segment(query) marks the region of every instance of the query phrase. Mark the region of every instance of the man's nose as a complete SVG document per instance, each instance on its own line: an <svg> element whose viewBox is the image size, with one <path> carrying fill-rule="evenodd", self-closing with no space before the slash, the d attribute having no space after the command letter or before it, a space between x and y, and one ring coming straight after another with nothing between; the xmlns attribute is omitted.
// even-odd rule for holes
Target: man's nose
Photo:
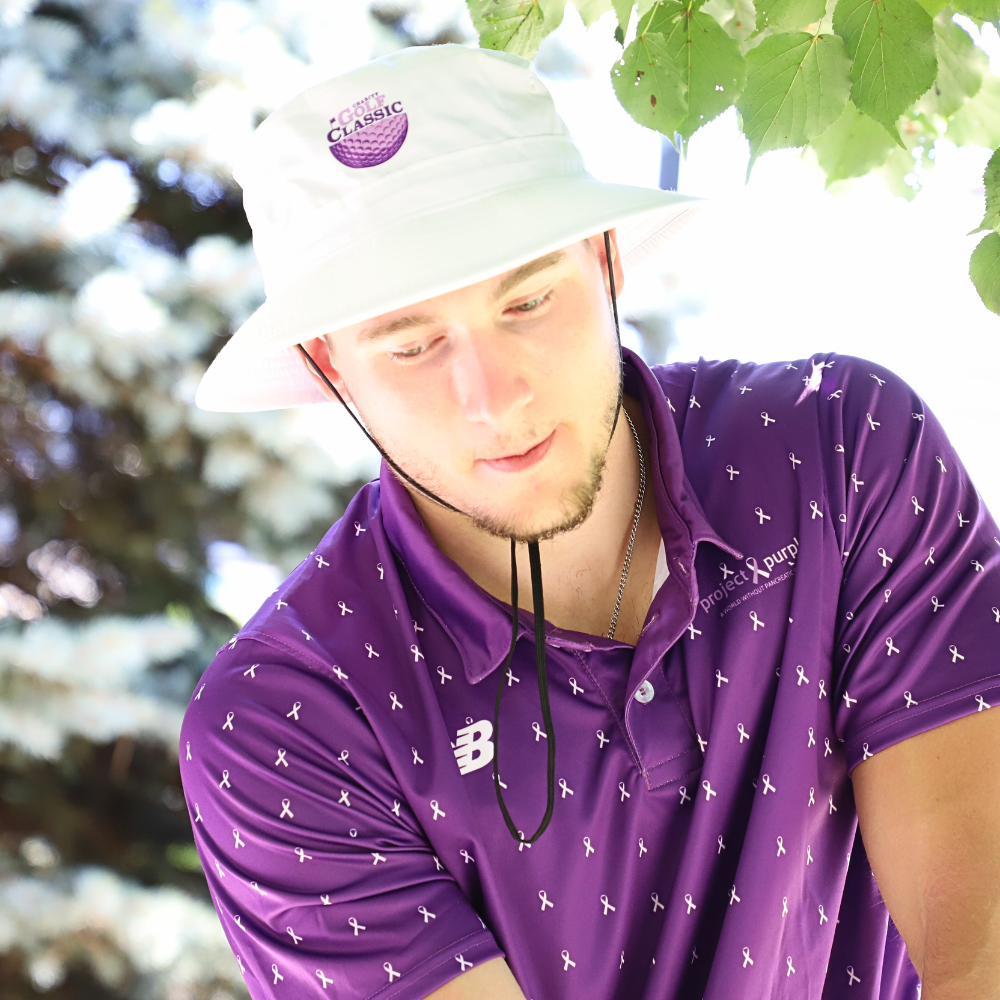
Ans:
<svg viewBox="0 0 1000 1000"><path fill-rule="evenodd" d="M513 412L529 403L533 397L533 391L527 381L520 373L520 367L511 356L509 345L505 348L503 338L495 338L476 332L464 344L453 361L453 378L456 395L467 419L472 423L503 424L508 421Z"/></svg>

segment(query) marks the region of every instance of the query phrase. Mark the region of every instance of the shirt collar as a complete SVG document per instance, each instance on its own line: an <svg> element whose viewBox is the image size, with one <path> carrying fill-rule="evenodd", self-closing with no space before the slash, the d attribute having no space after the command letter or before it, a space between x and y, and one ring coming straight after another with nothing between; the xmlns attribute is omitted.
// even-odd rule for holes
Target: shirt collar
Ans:
<svg viewBox="0 0 1000 1000"><path fill-rule="evenodd" d="M419 516L406 489L383 460L380 472L380 509L386 535L416 591L457 646L469 683L479 682L505 661L510 647L511 628L510 603L499 601L476 584L456 563L438 549ZM641 401L655 461L650 463L658 518L670 567L679 566L689 582L693 579L695 549L698 542L709 541L741 560L742 554L723 539L710 524L685 476L681 444L667 399L653 372L632 350L623 348L625 392ZM621 642L550 627L546 628L548 643L561 646L628 646ZM519 607L519 636L533 632L533 615Z"/></svg>

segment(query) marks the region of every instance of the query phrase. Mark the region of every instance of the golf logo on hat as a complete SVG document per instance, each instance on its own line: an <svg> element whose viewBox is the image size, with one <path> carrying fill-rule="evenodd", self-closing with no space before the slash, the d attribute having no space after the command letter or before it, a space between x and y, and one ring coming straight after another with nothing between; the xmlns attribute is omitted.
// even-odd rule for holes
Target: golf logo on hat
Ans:
<svg viewBox="0 0 1000 1000"><path fill-rule="evenodd" d="M408 119L399 100L389 103L382 92L376 92L355 102L330 119L331 128L327 135L331 153L341 163L351 168L372 167L385 162L399 151L407 135Z"/></svg>

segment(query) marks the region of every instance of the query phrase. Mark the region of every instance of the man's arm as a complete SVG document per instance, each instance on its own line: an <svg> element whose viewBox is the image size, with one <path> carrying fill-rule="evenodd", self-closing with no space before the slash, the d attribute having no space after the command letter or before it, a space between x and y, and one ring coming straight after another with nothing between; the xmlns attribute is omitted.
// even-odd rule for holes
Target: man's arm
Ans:
<svg viewBox="0 0 1000 1000"><path fill-rule="evenodd" d="M221 649L203 676L185 714L180 741L180 767L196 845L221 923L254 1000L276 1000L317 995L332 984L339 1000L357 1000L380 993L389 980L408 974L426 993L451 980L459 951L464 959L483 965L502 953L454 879L441 868L371 726L356 709L357 701L344 681L299 659L292 645L257 634ZM520 1000L514 995L496 994L497 1000ZM350 763L340 755L349 747Z"/></svg>
<svg viewBox="0 0 1000 1000"><path fill-rule="evenodd" d="M426 1000L525 1000L524 996L503 958L498 957L489 960L481 965L458 976L445 985L428 996Z"/></svg>
<svg viewBox="0 0 1000 1000"><path fill-rule="evenodd" d="M863 843L884 901L922 981L922 1000L1000 1000L1000 711L980 711L902 741L860 763L851 774Z"/></svg>

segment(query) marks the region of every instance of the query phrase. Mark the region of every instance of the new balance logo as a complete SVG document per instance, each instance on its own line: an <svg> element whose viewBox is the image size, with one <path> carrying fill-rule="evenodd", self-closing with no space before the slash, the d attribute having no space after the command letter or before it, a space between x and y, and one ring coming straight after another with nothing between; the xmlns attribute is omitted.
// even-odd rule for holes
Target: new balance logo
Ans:
<svg viewBox="0 0 1000 1000"><path fill-rule="evenodd" d="M494 755L494 743L492 742L493 726L489 720L482 720L458 729L454 752L460 771L463 775L481 768L492 762Z"/></svg>

